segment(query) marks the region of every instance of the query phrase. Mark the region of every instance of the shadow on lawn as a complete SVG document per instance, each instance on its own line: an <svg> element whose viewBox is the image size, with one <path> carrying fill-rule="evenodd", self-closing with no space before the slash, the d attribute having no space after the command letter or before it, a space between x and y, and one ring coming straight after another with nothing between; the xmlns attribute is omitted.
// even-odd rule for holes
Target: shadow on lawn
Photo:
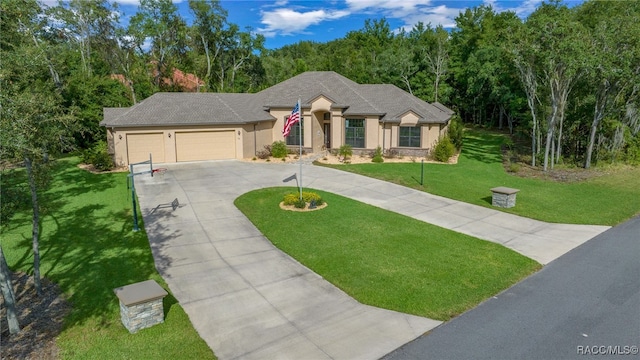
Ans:
<svg viewBox="0 0 640 360"><path fill-rule="evenodd" d="M503 142L505 138L501 135L477 130L473 130L473 133L468 137L473 137L473 142L466 141L463 146L463 153L464 157L484 163L500 163L502 159L500 150L500 146Z"/></svg>
<svg viewBox="0 0 640 360"><path fill-rule="evenodd" d="M63 165L56 173L51 189L40 199L43 208L40 245L41 265L41 274L59 285L66 294L73 307L72 313L66 320L66 326L71 327L93 318L98 327L121 321L118 314L119 303L112 289L152 278L161 281L154 267L154 261L140 216L140 231L132 232L131 200L126 187L126 174L93 174L77 168L74 164ZM25 249L25 253L11 267L32 272L33 268L30 236L23 236L15 249ZM173 296L164 299L166 313L177 302ZM170 261L159 252L157 256L162 266L170 266Z"/></svg>

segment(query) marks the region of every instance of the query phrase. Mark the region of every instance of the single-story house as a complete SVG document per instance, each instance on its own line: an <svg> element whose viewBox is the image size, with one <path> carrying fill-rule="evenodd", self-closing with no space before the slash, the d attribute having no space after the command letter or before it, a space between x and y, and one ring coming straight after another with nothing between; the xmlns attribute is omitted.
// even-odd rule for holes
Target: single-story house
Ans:
<svg viewBox="0 0 640 360"><path fill-rule="evenodd" d="M251 158L265 146L277 141L286 141L287 145L297 148L302 134L302 147L308 153L317 153L349 144L355 153L371 152L379 146L385 151L392 150L404 155L425 156L447 129L453 111L438 103L430 104L390 84L358 84L336 72L306 72L254 94L236 93L157 93L129 108L105 108L102 126L106 127L109 146L117 166L147 160L152 153L153 163ZM298 123L287 138L283 137L282 129L298 100L300 98L302 126Z"/></svg>

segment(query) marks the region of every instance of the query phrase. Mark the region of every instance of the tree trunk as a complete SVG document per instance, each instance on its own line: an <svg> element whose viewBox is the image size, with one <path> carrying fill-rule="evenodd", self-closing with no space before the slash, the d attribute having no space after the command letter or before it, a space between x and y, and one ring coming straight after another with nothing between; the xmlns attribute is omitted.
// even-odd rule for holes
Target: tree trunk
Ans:
<svg viewBox="0 0 640 360"><path fill-rule="evenodd" d="M561 155L561 143L563 132L563 117L564 119L563 113L561 113L560 118L558 135L557 142L556 155L556 159L555 157L556 164L559 163Z"/></svg>
<svg viewBox="0 0 640 360"><path fill-rule="evenodd" d="M39 209L37 195L37 190L32 160L31 158L25 156L25 164L28 176L30 188L33 211L32 232L32 239L34 262L34 285L38 295L42 295L42 288L40 278L39 236Z"/></svg>
<svg viewBox="0 0 640 360"><path fill-rule="evenodd" d="M548 163L551 146L552 142L553 132L551 125L547 131L547 135L545 149L544 158L543 171L547 172L548 168Z"/></svg>
<svg viewBox="0 0 640 360"><path fill-rule="evenodd" d="M439 74L436 74L435 81L434 99L434 102L436 102L438 101L438 97L439 79Z"/></svg>
<svg viewBox="0 0 640 360"><path fill-rule="evenodd" d="M7 314L7 320L10 334L16 334L20 332L20 327L17 314L15 296L14 296L11 278L11 273L6 263L6 260L3 253L1 245L0 246L0 289L3 296Z"/></svg>
<svg viewBox="0 0 640 360"><path fill-rule="evenodd" d="M550 167L553 171L555 160L555 156L554 158L555 150L555 138L552 137L551 147L550 152Z"/></svg>
<svg viewBox="0 0 640 360"><path fill-rule="evenodd" d="M538 136L539 131L536 117L534 108L535 106L533 99L528 99L528 101L530 109L532 116L532 167L536 166L537 147L539 147L539 145L537 145L536 140Z"/></svg>
<svg viewBox="0 0 640 360"><path fill-rule="evenodd" d="M594 111L594 116L591 127L591 131L589 139L589 143L587 149L586 158L584 168L587 169L591 167L592 156L597 130L601 121L604 116L604 112L607 102L610 85L608 81L604 81L599 88L596 97L596 101Z"/></svg>

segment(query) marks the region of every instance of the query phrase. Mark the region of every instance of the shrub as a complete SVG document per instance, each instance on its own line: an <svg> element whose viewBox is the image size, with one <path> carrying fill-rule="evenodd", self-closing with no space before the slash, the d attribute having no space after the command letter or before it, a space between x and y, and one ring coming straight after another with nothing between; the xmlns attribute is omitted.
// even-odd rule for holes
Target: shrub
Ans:
<svg viewBox="0 0 640 360"><path fill-rule="evenodd" d="M435 160L442 162L447 162L452 155L453 155L455 151L455 147L451 141L448 135L446 135L440 139L435 146L433 155Z"/></svg>
<svg viewBox="0 0 640 360"><path fill-rule="evenodd" d="M310 203L311 201L315 201L316 205L320 205L324 202L323 201L320 195L316 193L312 192L304 192L304 190L302 194L304 202Z"/></svg>
<svg viewBox="0 0 640 360"><path fill-rule="evenodd" d="M114 166L113 160L110 154L108 153L107 144L105 141L99 141L92 147L84 151L82 155L82 160L84 163L91 164L98 170L103 171L111 170Z"/></svg>
<svg viewBox="0 0 640 360"><path fill-rule="evenodd" d="M304 209L306 205L306 202L303 200L299 200L298 198L294 204L295 207L297 208Z"/></svg>
<svg viewBox="0 0 640 360"><path fill-rule="evenodd" d="M386 153L385 157L391 159L398 157L399 153L397 150L393 149L388 149L387 151L386 149Z"/></svg>
<svg viewBox="0 0 640 360"><path fill-rule="evenodd" d="M290 193L285 195L283 201L284 205L294 205L299 199L299 194Z"/></svg>
<svg viewBox="0 0 640 360"><path fill-rule="evenodd" d="M288 155L288 150L285 142L283 141L275 141L271 146L271 155L275 158L284 158Z"/></svg>
<svg viewBox="0 0 640 360"><path fill-rule="evenodd" d="M345 160L349 158L353 155L353 149L351 145L345 144L340 147L338 152L339 156L343 156L343 160Z"/></svg>
<svg viewBox="0 0 640 360"><path fill-rule="evenodd" d="M265 145L263 150L257 152L256 155L259 158L264 160L269 158L271 155L271 146L269 145Z"/></svg>
<svg viewBox="0 0 640 360"><path fill-rule="evenodd" d="M302 197L302 204L309 203L314 200L316 205L322 205L323 201L320 195L314 192L304 192L303 190ZM296 204L300 202L300 193L289 193L284 196L283 201L284 205L294 205L298 207Z"/></svg>
<svg viewBox="0 0 640 360"><path fill-rule="evenodd" d="M450 140L457 150L461 150L463 143L463 135L464 127L459 116L455 115L450 120L448 133Z"/></svg>
<svg viewBox="0 0 640 360"><path fill-rule="evenodd" d="M372 162L376 163L380 163L384 162L384 160L382 156L382 150L380 146L378 146L375 150L372 157Z"/></svg>

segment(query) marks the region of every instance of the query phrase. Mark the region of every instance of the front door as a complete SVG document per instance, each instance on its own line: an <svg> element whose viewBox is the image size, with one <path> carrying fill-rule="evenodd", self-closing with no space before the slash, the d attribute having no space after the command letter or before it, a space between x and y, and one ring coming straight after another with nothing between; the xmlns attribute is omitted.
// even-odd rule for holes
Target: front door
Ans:
<svg viewBox="0 0 640 360"><path fill-rule="evenodd" d="M325 123L323 128L324 132L324 141L325 147L327 150L331 148L331 144L330 139L331 139L330 132L330 125L329 123Z"/></svg>

